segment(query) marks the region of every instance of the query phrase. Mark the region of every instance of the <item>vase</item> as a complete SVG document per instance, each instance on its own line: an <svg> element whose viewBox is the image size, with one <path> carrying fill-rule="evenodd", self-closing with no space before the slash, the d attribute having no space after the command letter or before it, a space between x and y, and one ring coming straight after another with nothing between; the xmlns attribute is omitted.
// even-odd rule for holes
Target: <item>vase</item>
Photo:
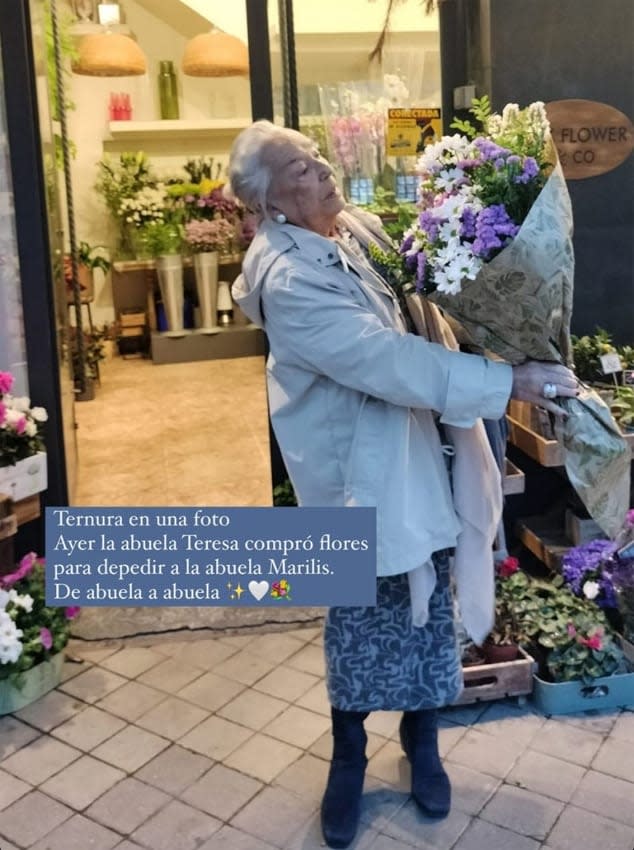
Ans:
<svg viewBox="0 0 634 850"><path fill-rule="evenodd" d="M15 464L0 467L0 491L11 497L14 502L19 501L47 489L47 457L46 452L37 452L36 454L19 461Z"/></svg>
<svg viewBox="0 0 634 850"><path fill-rule="evenodd" d="M234 319L233 312L233 303L230 291L229 283L225 281L218 281L217 307L218 321L220 325L227 325L232 324Z"/></svg>
<svg viewBox="0 0 634 850"><path fill-rule="evenodd" d="M65 653L61 651L52 656L49 660L42 662L23 672L15 679L0 679L0 715L16 712L40 698L57 686L61 681Z"/></svg>
<svg viewBox="0 0 634 850"><path fill-rule="evenodd" d="M482 646L482 650L486 663L491 664L507 662L516 660L519 656L519 647L515 644L495 644L491 642L485 642Z"/></svg>
<svg viewBox="0 0 634 850"><path fill-rule="evenodd" d="M167 336L185 336L183 315L184 305L183 272L183 263L181 254L171 254L157 257L156 264L160 290L168 328Z"/></svg>
<svg viewBox="0 0 634 850"><path fill-rule="evenodd" d="M206 333L218 331L217 320L218 262L218 252L203 252L194 254L193 260L200 313L200 333Z"/></svg>

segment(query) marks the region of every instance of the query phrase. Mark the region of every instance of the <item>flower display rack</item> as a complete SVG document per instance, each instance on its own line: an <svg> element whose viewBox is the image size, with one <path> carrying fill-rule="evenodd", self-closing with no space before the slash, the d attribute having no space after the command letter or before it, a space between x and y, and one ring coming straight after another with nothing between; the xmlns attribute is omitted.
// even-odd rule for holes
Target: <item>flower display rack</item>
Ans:
<svg viewBox="0 0 634 850"><path fill-rule="evenodd" d="M615 675L595 678L590 684L578 681L552 683L544 681L535 674L532 699L537 709L546 715L561 715L590 710L603 710L634 706L634 659L626 651L626 658L629 672Z"/></svg>
<svg viewBox="0 0 634 850"><path fill-rule="evenodd" d="M525 491L525 473L515 465L507 458L505 461L505 475L503 481L503 492L505 496L520 494Z"/></svg>
<svg viewBox="0 0 634 850"><path fill-rule="evenodd" d="M518 697L525 696L531 693L533 689L533 675L536 668L536 663L530 655L520 647L520 656L517 660L491 664L481 664L463 668L464 690L454 705L461 705L509 697Z"/></svg>
<svg viewBox="0 0 634 850"><path fill-rule="evenodd" d="M521 421L509 414L507 420L509 427L509 441L531 458L544 467L561 467L564 463L563 451L557 440L546 438L534 430L525 421ZM634 455L634 432L623 432L623 436Z"/></svg>

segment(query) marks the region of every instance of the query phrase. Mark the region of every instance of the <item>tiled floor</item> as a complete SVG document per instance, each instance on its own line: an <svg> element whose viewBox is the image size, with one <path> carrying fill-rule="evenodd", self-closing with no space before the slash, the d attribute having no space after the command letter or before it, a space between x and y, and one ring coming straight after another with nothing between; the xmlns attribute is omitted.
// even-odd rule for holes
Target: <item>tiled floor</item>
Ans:
<svg viewBox="0 0 634 850"><path fill-rule="evenodd" d="M157 636L144 642L72 642L62 685L35 704L0 720L0 849L5 850L230 850L316 850L322 846L318 813L330 756L329 709L325 693L320 628L211 637L191 642ZM367 720L369 756L362 825L354 850L631 850L634 846L634 710L547 719L511 700L444 710L440 736L442 753L454 787L454 807L448 819L436 823L421 816L408 796L409 767L396 740L398 714L376 712Z"/></svg>
<svg viewBox="0 0 634 850"><path fill-rule="evenodd" d="M72 642L61 686L20 713L0 718L0 850L314 850L322 846L318 815L331 749L320 628L285 630L274 624L268 633L225 635L206 631L203 639L178 641L159 634L141 641ZM454 807L448 819L437 823L421 817L408 795L409 768L396 740L397 714L375 713L367 720L369 760L362 824L355 850L634 850L634 710L549 720L510 700L444 711L440 745L454 788ZM156 367L145 361L111 361L103 369L103 385L96 400L78 408L81 475L77 504L146 505L177 504L269 504L270 492L264 387L260 361L250 359ZM82 613L105 618L109 609L93 609ZM192 609L182 609L185 628ZM135 623L144 609L134 609Z"/></svg>

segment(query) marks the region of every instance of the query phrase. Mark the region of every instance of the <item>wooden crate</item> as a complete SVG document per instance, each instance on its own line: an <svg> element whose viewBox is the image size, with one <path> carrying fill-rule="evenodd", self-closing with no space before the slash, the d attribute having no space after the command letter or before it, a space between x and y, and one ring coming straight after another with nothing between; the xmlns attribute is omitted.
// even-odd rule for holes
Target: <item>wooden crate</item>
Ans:
<svg viewBox="0 0 634 850"><path fill-rule="evenodd" d="M526 425L514 419L510 415L506 418L509 426L509 441L543 466L548 467L555 467L562 466L564 461L563 451L559 443L555 440L547 440Z"/></svg>
<svg viewBox="0 0 634 850"><path fill-rule="evenodd" d="M563 528L549 516L537 516L524 518L518 521L516 528L517 535L526 548L530 551L552 571L560 572L562 558L571 547L571 543L566 536Z"/></svg>
<svg viewBox="0 0 634 850"><path fill-rule="evenodd" d="M521 658L514 661L491 664L484 664L463 668L464 684L464 690L454 705L463 705L476 702L530 694L533 688L533 673L536 669L536 664L533 658L520 647Z"/></svg>
<svg viewBox="0 0 634 850"><path fill-rule="evenodd" d="M506 459L505 475L503 481L503 491L504 495L522 494L525 490L525 473L517 467L510 461Z"/></svg>

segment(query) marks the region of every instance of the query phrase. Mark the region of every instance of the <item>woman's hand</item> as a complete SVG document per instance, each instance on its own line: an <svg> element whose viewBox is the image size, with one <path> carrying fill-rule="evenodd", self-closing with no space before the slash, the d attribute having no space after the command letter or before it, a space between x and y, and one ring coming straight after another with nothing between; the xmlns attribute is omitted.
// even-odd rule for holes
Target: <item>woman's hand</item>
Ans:
<svg viewBox="0 0 634 850"><path fill-rule="evenodd" d="M579 393L579 385L575 374L568 368L560 364L537 361L528 361L520 365L513 367L513 380L511 397L516 399L533 403L551 412L557 416L566 416L565 411L552 399L559 397L576 397ZM549 390L555 394L551 399Z"/></svg>

